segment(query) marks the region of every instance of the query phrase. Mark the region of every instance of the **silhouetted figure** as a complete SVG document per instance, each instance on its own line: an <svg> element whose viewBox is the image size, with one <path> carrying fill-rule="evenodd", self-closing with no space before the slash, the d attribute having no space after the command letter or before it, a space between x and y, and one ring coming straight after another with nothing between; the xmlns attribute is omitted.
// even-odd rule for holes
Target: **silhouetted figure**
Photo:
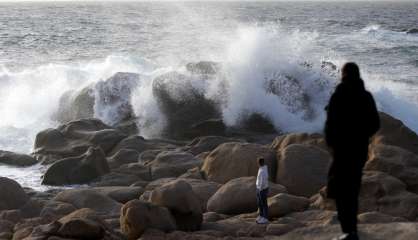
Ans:
<svg viewBox="0 0 418 240"><path fill-rule="evenodd" d="M259 211L259 215L255 221L259 224L266 224L269 222L268 219L268 205L267 200L269 188L268 190L268 168L266 164L265 166L264 158L259 158L257 159L259 167L256 183L257 195L257 202Z"/></svg>
<svg viewBox="0 0 418 240"><path fill-rule="evenodd" d="M327 118L325 126L325 136L328 146L332 149L333 155L333 162L330 168L329 173L328 190L327 194L329 198L335 199L339 219L344 235L338 239L354 240L358 239L357 229L358 198L361 185L362 170L368 157L368 151L369 139L377 132L380 127L380 121L374 100L371 94L365 89L363 80L360 77L359 67L354 63L346 63L342 69L342 77L341 82L337 87L331 98L327 107Z"/></svg>

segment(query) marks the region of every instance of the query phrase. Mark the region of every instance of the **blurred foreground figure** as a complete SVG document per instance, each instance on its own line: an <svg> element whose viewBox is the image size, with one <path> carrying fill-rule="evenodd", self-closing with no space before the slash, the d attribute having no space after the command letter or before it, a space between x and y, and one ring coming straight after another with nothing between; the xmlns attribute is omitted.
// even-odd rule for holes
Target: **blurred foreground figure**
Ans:
<svg viewBox="0 0 418 240"><path fill-rule="evenodd" d="M326 141L333 153L333 162L329 171L329 177L327 191L328 198L335 199L339 219L344 235L335 239L351 240L355 240L359 239L357 233L358 198L361 185L362 171L368 156L369 139L380 129L380 121L375 102L372 96L365 88L364 83L360 76L359 67L354 63L346 63L342 69L342 78L340 83L333 94L327 107L327 118L325 126L325 135Z"/></svg>

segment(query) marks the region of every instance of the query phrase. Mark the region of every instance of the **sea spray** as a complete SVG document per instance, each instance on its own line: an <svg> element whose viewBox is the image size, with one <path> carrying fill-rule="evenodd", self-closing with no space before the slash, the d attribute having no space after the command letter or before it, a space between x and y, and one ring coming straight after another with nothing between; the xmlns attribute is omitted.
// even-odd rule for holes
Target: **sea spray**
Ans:
<svg viewBox="0 0 418 240"><path fill-rule="evenodd" d="M226 86L228 86L228 93L226 103L222 108L224 120L229 126L238 123L243 113L260 113L272 121L277 130L286 132L295 131L312 131L319 130L316 121L322 114L322 109L312 109L315 115L309 120L305 119L305 112L311 110L309 105L319 103L323 104L330 89L320 89L320 82L332 82L331 78L322 75L320 61L316 60L314 65L310 55L311 47L316 37L316 33L300 32L301 31L288 32L275 25L245 27L238 30L237 37L228 47L224 65ZM268 90L265 85L271 81L294 81L300 88L289 87L282 90L278 96ZM300 98L304 94L308 95L307 104L302 108L294 110ZM310 96L313 92L315 95Z"/></svg>
<svg viewBox="0 0 418 240"><path fill-rule="evenodd" d="M148 137L159 136L167 124L167 119L161 111L153 93L153 81L157 77L170 72L177 72L185 76L192 87L200 92L208 99L215 102L221 111L223 120L229 127L239 124L242 118L252 113L258 113L270 120L280 132L321 132L325 116L324 108L333 89L338 80L338 67L346 61L345 57L328 59L328 63L317 52L318 48L316 44L320 35L315 32L292 31L286 30L277 25L265 24L239 27L235 34L225 46L224 56L218 56L220 67L214 75L192 73L187 70L182 63L175 65L167 65L157 64L144 58L131 56L110 56L104 59L70 64L49 64L14 72L2 65L0 75L0 113L2 117L0 123L0 149L30 153L36 133L43 129L60 124L53 118L58 109L61 97L70 91L78 91L88 86L96 86L119 72L125 72L139 74L140 81L131 90L131 97L124 98L124 103L130 103L136 116L141 135ZM418 132L418 127L414 120L418 114L416 101L407 94L408 87L389 81L383 81L384 76L373 73L365 64L360 64L367 87L374 93L380 110L385 111L401 119L414 130ZM94 115L110 125L117 120L117 107L95 100ZM115 94L122 97L126 97L125 91L109 86L109 95ZM182 88L181 81L171 85L172 89Z"/></svg>
<svg viewBox="0 0 418 240"><path fill-rule="evenodd" d="M2 65L0 76L0 149L27 153L31 151L34 138L37 132L49 127L54 127L60 123L56 121L55 114L57 113L61 97L70 91L78 91L90 85L106 79L118 72L148 72L152 67L152 63L148 61L140 59L120 56L110 56L105 59L100 61L92 61L85 63L81 62L68 65L60 64L49 64L17 71L12 71ZM106 122L110 122L112 119L102 119Z"/></svg>

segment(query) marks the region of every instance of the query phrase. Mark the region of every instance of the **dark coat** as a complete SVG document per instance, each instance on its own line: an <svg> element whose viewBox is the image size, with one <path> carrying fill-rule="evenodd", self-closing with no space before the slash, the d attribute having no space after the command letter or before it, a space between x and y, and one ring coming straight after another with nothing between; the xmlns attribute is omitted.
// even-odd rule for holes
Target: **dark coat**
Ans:
<svg viewBox="0 0 418 240"><path fill-rule="evenodd" d="M368 145L370 137L371 137L380 129L380 122L379 115L376 108L375 102L371 94L365 90L363 83L361 82L354 84L340 83L332 96L327 107L327 118L325 126L325 136L327 144L334 150L348 150L358 145Z"/></svg>
<svg viewBox="0 0 418 240"><path fill-rule="evenodd" d="M327 118L325 126L325 138L328 145L332 149L334 159L329 172L329 181L328 188L335 188L341 189L346 187L354 186L353 181L359 183L363 166L367 160L369 140L380 129L380 121L375 102L372 96L364 87L362 79L349 83L340 83L333 94L327 107ZM328 195L334 195L334 191L332 193ZM334 190L328 189L329 192Z"/></svg>

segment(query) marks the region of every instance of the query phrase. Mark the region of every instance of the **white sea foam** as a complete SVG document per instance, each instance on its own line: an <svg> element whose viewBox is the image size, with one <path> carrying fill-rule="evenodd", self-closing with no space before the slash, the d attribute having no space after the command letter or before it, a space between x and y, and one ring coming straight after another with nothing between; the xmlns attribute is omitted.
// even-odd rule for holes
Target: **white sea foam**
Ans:
<svg viewBox="0 0 418 240"><path fill-rule="evenodd" d="M152 92L152 81L156 76L172 71L177 71L189 77L193 87L204 93L207 98L219 103L223 118L227 125L236 125L242 116L249 113L259 113L271 120L277 129L285 132L302 131L314 132L321 131L324 120L324 109L337 77L328 74L320 67L323 60L315 51L317 32L286 31L276 25L240 27L225 48L225 55L218 58L223 59L221 71L209 81L204 81L199 77L189 73L179 66L159 66L145 59L132 57L110 56L106 59L68 65L50 64L17 72L13 72L2 66L0 73L0 116L0 148L20 152L29 152L36 133L43 129L57 125L52 116L57 110L60 97L69 90L78 90L86 86L106 79L118 72L131 72L140 74L141 78L140 84L134 91L130 100L136 114L140 117L138 124L144 136L156 136L166 124L166 120L160 110ZM416 102L405 96L407 87L383 80L384 76L369 73L364 66L363 72L367 81L367 85L375 94L380 109L402 119L413 130L418 131L418 125L414 120L418 114ZM311 114L308 118L303 110L292 111L288 106L294 98L295 104L301 93L290 88L286 92L286 105L280 97L266 91L266 82L272 79L283 79L287 77L298 80L302 90L308 97ZM102 104L95 107L95 116L108 123L115 122L114 110ZM381 30L377 25L361 30L368 33ZM334 59L334 63L340 65L345 59Z"/></svg>
<svg viewBox="0 0 418 240"><path fill-rule="evenodd" d="M9 150L20 152L30 152L36 133L46 128L58 125L53 119L53 114L57 111L60 97L69 90L76 90L84 88L86 86L108 78L118 72L125 72L146 73L152 67L150 63L145 60L125 57L111 56L104 60L85 63L75 63L71 65L54 64L50 64L34 68L27 69L16 72L12 72L2 65L0 73L0 149ZM18 142L16 139L26 139Z"/></svg>
<svg viewBox="0 0 418 240"><path fill-rule="evenodd" d="M325 117L323 110L337 81L336 73L322 68L323 61L328 60L339 66L348 59L340 58L337 53L331 57L322 55L316 44L318 33L285 30L276 25L260 26L240 27L225 46L224 55L216 57L222 60L219 73L203 81L201 76L189 73L182 65L158 65L140 57L130 56L110 56L105 59L67 65L59 64L50 64L14 72L1 65L0 72L0 149L29 153L36 133L48 127L55 127L58 123L53 120L53 116L57 109L60 97L69 90L79 90L87 86L107 79L118 72L130 72L140 74L140 81L134 90L130 99L124 99L132 104L135 114L139 117L138 124L142 136L157 136L167 123L152 92L152 82L155 77L173 71L186 75L192 87L203 93L205 97L218 103L225 123L229 125L236 125L244 115L251 113L259 113L270 119L277 129L286 132L321 132ZM374 73L365 65L361 65L363 76L369 89L374 93L379 109L403 120L406 125L418 133L418 100L412 97L409 90L411 86L407 83L401 84L386 80L384 72ZM286 81L298 80L299 88L289 87L278 96L266 90L266 84L271 80ZM102 103L95 103L95 116L108 123L115 122L115 108ZM300 104L300 94L305 93L309 102L309 115L307 109L293 108L289 104ZM372 33L381 31L377 25L357 32L369 38ZM24 176L25 169L16 169L22 173L10 172L15 175ZM181 82L173 84L173 89L181 88ZM125 94L116 88L112 94ZM31 171L44 171L38 167L33 167ZM0 172L10 171L1 165ZM29 179L28 185L33 185L35 181Z"/></svg>
<svg viewBox="0 0 418 240"><path fill-rule="evenodd" d="M413 34L408 34L404 31L396 31L383 28L379 25L373 24L375 25L370 25L360 30L357 34L353 34L353 37L355 37L359 40L365 43L375 44L379 44L379 46L386 46L390 47L399 46L400 41L403 42L401 46L405 47L410 46L415 46L418 42L418 36Z"/></svg>
<svg viewBox="0 0 418 240"><path fill-rule="evenodd" d="M323 107L317 107L317 103L324 104L329 89L321 89L316 83L321 80L333 81L329 78L325 80L320 69L320 59L310 59L311 47L317 35L316 33L305 33L297 31L287 32L276 26L264 26L262 27L245 27L238 30L237 37L227 48L224 66L226 84L228 87L226 99L222 109L224 120L228 125L234 125L239 121L242 114L255 112L263 115L270 119L278 130L287 131L316 131L320 129L320 120L323 116ZM308 121L303 117L303 112L291 112L279 97L266 91L265 85L269 80L290 77L298 80L304 92L310 97L315 117ZM289 92L293 89L286 89L287 95L295 101L299 98L300 92ZM314 63L310 68L305 66L305 62ZM211 91L217 88L212 86Z"/></svg>

